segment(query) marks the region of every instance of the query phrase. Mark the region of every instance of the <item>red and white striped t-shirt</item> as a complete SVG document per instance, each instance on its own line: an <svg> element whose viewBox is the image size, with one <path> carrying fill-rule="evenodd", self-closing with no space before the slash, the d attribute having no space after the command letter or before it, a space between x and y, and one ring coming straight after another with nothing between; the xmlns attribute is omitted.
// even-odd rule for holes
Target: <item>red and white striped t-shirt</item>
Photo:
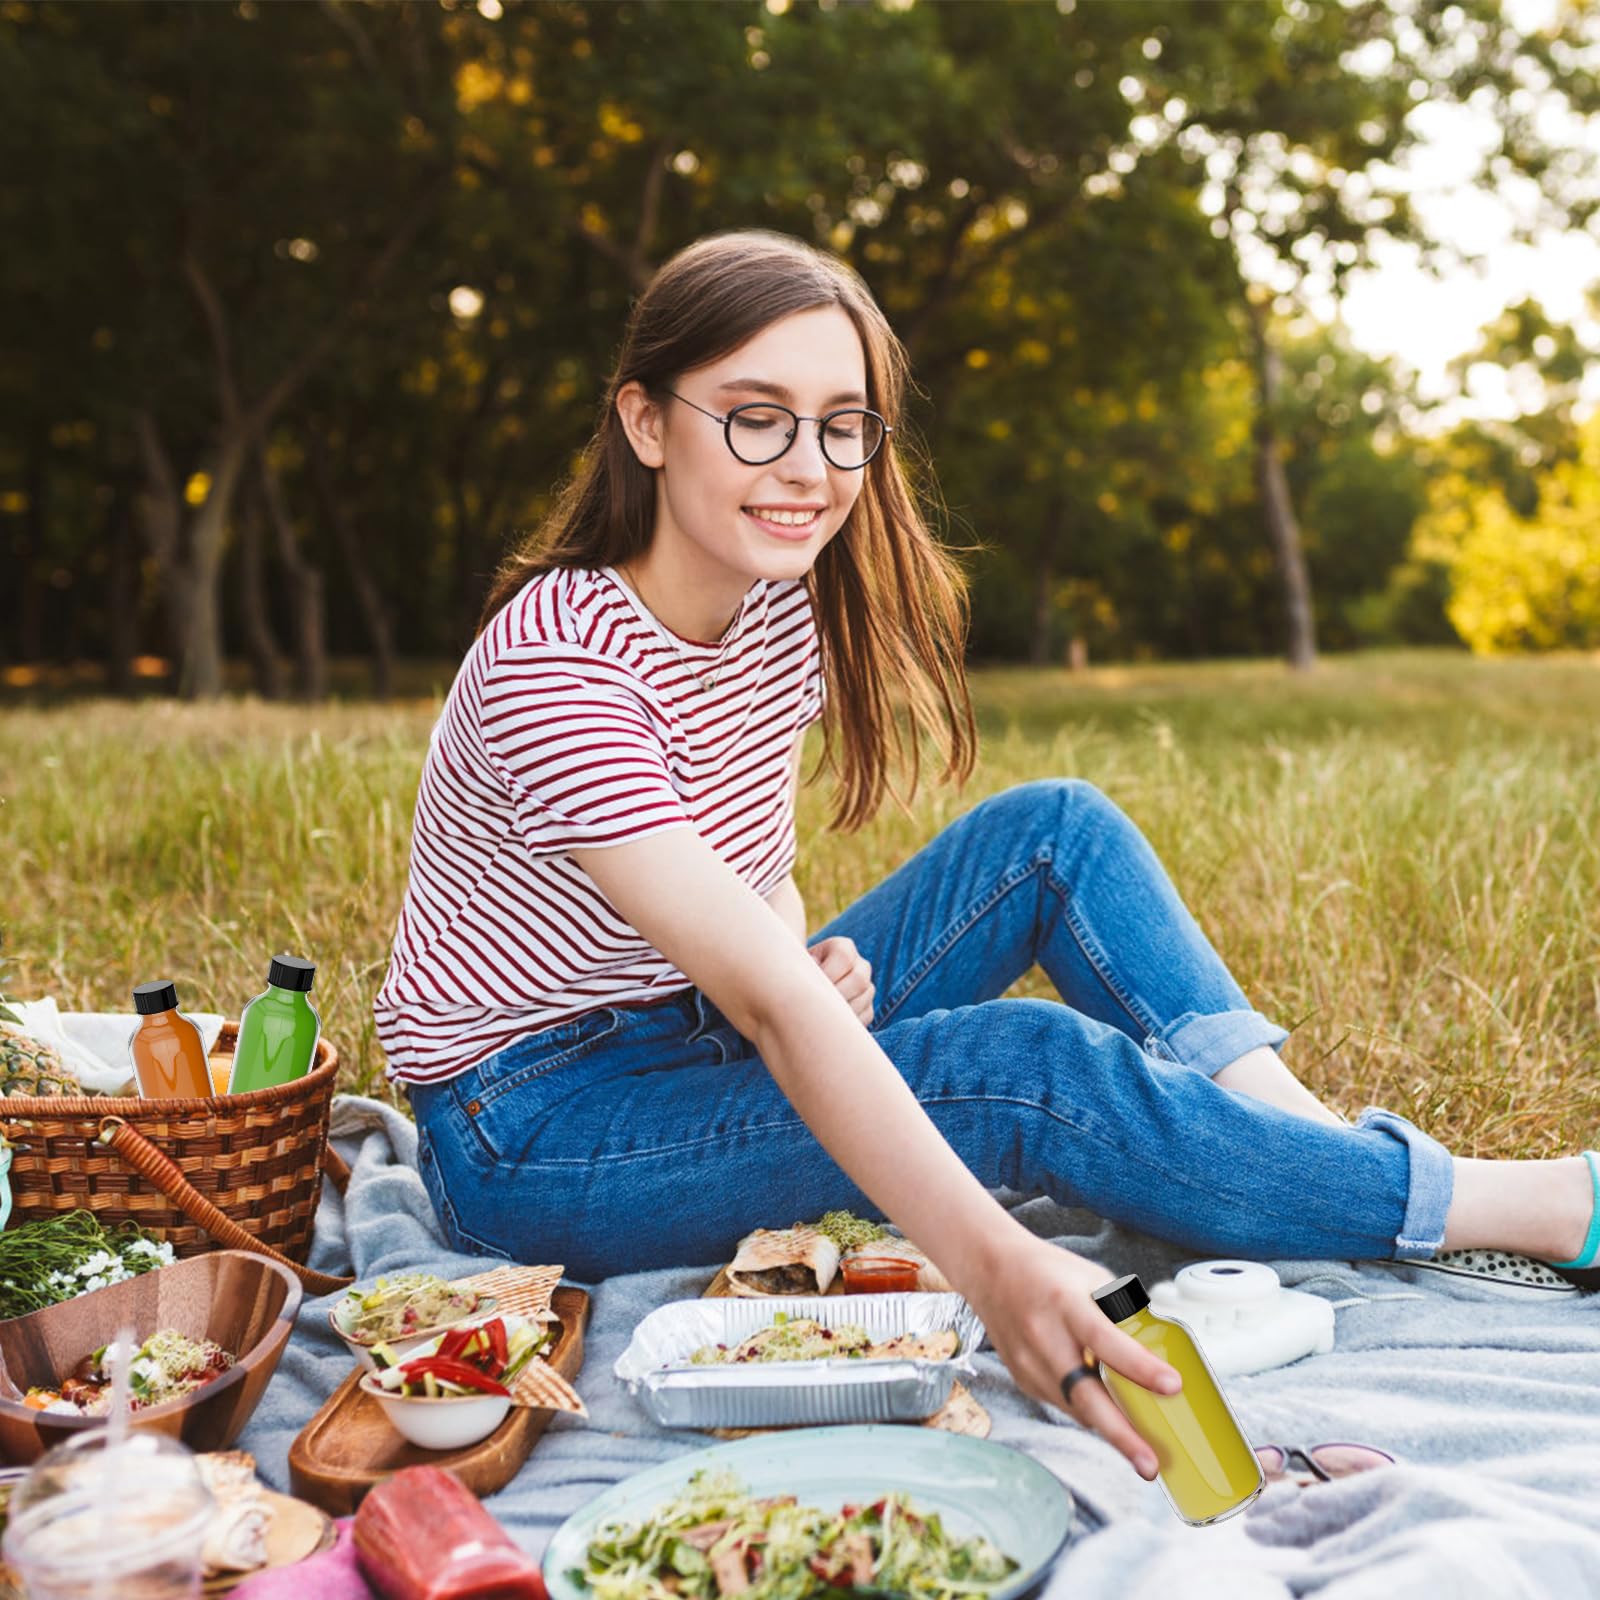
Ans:
<svg viewBox="0 0 1600 1600"><path fill-rule="evenodd" d="M798 732L821 715L824 697L819 645L808 593L800 580L754 583L720 643L694 643L666 630L610 569L553 570L535 577L498 613L464 660L431 738L416 805L408 883L386 977L374 1003L377 1030L394 1079L439 1082L522 1037L605 1004L660 999L691 984L623 919L567 853L691 825L758 894L768 895L791 870L796 852L789 765Z"/></svg>

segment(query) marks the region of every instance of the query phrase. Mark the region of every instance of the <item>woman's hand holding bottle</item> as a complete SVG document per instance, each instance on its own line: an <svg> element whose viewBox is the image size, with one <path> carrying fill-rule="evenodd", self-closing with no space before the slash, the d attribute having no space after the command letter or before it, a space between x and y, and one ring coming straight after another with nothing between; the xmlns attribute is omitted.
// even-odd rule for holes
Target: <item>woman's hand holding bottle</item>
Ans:
<svg viewBox="0 0 1600 1600"><path fill-rule="evenodd" d="M1115 1326L1091 1299L1091 1292L1114 1276L1100 1265L1042 1240L1019 1226L967 1281L957 1283L982 1318L989 1338L1019 1387L1040 1402L1063 1409L1122 1453L1145 1479L1154 1479L1158 1465L1154 1451L1132 1426L1102 1383L1090 1378L1073 1383L1070 1398L1063 1398L1062 1379L1084 1364L1086 1351L1128 1379L1158 1394L1176 1394L1182 1383L1176 1371Z"/></svg>

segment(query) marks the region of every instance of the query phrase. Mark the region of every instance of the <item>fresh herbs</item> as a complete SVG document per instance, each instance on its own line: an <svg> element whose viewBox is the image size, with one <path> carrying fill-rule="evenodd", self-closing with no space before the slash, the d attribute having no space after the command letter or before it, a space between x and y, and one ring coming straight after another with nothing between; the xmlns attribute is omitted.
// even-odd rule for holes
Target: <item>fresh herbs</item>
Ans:
<svg viewBox="0 0 1600 1600"><path fill-rule="evenodd" d="M612 1523L589 1545L584 1569L572 1575L599 1600L713 1600L736 1593L750 1600L822 1600L863 1589L935 1600L965 1600L990 1593L1019 1568L984 1537L958 1538L946 1531L938 1513L921 1514L897 1493L832 1512L796 1505L791 1497L752 1498L734 1478L700 1472L680 1494L639 1527Z"/></svg>
<svg viewBox="0 0 1600 1600"><path fill-rule="evenodd" d="M174 1262L173 1247L151 1238L131 1222L108 1231L90 1212L78 1210L60 1216L36 1220L0 1233L0 1318L14 1318Z"/></svg>
<svg viewBox="0 0 1600 1600"><path fill-rule="evenodd" d="M830 1239L838 1248L841 1254L887 1237L887 1231L883 1226L857 1217L846 1209L826 1212L820 1220L812 1224L796 1224L797 1227L806 1226Z"/></svg>

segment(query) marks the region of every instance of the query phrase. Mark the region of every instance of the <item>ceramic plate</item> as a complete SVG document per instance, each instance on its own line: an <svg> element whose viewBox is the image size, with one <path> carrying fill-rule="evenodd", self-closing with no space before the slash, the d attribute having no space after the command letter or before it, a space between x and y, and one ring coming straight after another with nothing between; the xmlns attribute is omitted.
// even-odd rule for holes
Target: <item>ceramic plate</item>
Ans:
<svg viewBox="0 0 1600 1600"><path fill-rule="evenodd" d="M1017 1574L991 1592L995 1600L1011 1600L1034 1591L1074 1531L1070 1495L1052 1473L1030 1457L994 1443L927 1429L874 1425L812 1429L750 1439L694 1452L627 1478L579 1510L558 1529L544 1555L543 1570L551 1600L584 1600L588 1593L567 1575L583 1565L587 1549L599 1526L612 1521L639 1523L682 1490L696 1470L729 1471L755 1495L794 1494L801 1504L832 1510L847 1502L870 1501L891 1490L904 1492L918 1509L939 1512L948 1530L959 1536L984 1535L1021 1566Z"/></svg>

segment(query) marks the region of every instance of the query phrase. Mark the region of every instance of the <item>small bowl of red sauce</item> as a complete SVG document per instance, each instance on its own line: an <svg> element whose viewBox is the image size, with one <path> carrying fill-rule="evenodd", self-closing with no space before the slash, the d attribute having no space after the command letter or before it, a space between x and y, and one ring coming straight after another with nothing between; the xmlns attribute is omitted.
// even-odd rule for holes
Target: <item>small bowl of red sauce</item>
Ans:
<svg viewBox="0 0 1600 1600"><path fill-rule="evenodd" d="M885 1255L847 1257L841 1264L841 1273L846 1293L892 1293L915 1292L918 1288L919 1262Z"/></svg>

